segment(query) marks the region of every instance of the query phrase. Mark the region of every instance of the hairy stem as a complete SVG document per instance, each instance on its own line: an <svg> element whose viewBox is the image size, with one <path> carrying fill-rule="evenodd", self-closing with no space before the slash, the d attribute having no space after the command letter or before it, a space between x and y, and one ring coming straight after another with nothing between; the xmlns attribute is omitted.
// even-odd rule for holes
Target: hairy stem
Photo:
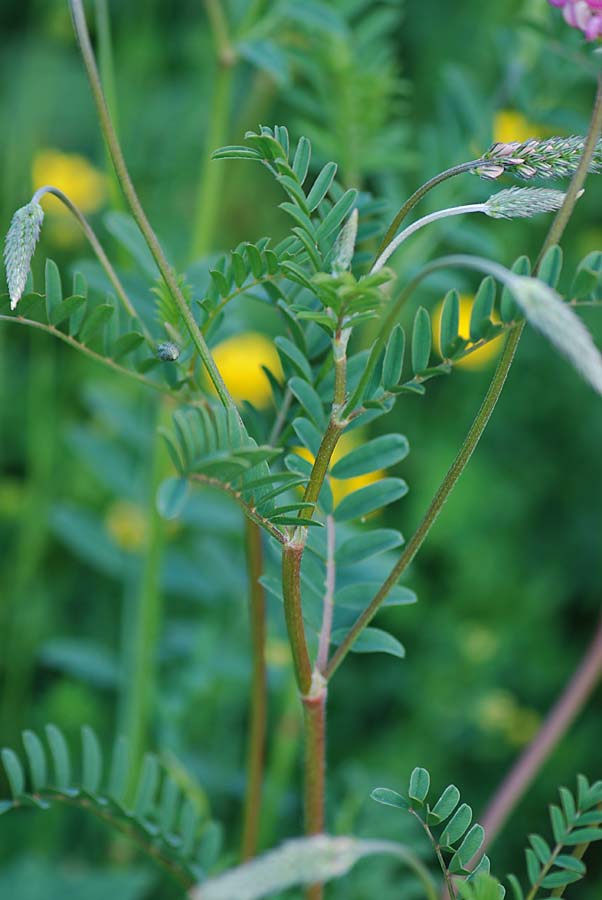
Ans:
<svg viewBox="0 0 602 900"><path fill-rule="evenodd" d="M509 334L492 380L483 402L456 457L436 493L418 527L395 566L364 612L359 616L342 643L338 647L329 664L325 674L330 679L349 651L357 636L371 622L389 593L417 554L474 451L502 392L524 325L516 326Z"/></svg>
<svg viewBox="0 0 602 900"><path fill-rule="evenodd" d="M311 694L303 698L305 742L305 787L304 791L305 835L321 834L324 830L325 814L325 767L326 745L326 706L327 694L325 682L317 672L314 677ZM323 893L322 884L312 884L306 890L306 900L321 900Z"/></svg>
<svg viewBox="0 0 602 900"><path fill-rule="evenodd" d="M440 219L471 213L487 213L487 206L483 203L477 203L457 206L435 211L417 220L397 235L385 248L380 254L372 266L370 272L373 273L380 271L385 265L388 260L403 242L413 234L424 227Z"/></svg>
<svg viewBox="0 0 602 900"><path fill-rule="evenodd" d="M241 855L243 861L252 858L257 851L264 772L267 711L267 677L265 653L266 625L265 592L259 580L263 572L263 551L260 527L246 519L246 545L249 585L249 615L251 630L252 668L249 731L247 761L247 780L243 824Z"/></svg>
<svg viewBox="0 0 602 900"><path fill-rule="evenodd" d="M290 542L284 546L282 557L282 582L285 618L297 684L300 693L303 697L311 688L312 670L308 650L303 619L300 579L300 570L304 546L304 542Z"/></svg>
<svg viewBox="0 0 602 900"><path fill-rule="evenodd" d="M335 564L335 542L336 534L334 517L330 515L326 517L327 540L327 549L326 570L325 591L323 601L323 612L321 628L319 638L319 644L316 667L322 674L325 670L328 662L328 658L334 611L334 597L336 573Z"/></svg>
<svg viewBox="0 0 602 900"><path fill-rule="evenodd" d="M128 296L122 283L102 247L93 229L83 214L70 198L59 189L53 186L46 185L36 190L31 202L38 203L45 194L51 194L64 204L69 211L75 216L114 289L129 315L135 318L139 318L132 302Z"/></svg>
<svg viewBox="0 0 602 900"><path fill-rule="evenodd" d="M393 239L399 227L409 213L424 196L432 189L446 180L460 174L469 172L475 169L479 164L480 160L473 160L452 167L434 176L416 190L400 209L388 229L382 241L377 253L377 259Z"/></svg>
<svg viewBox="0 0 602 900"><path fill-rule="evenodd" d="M388 577L366 609L354 624L343 642L333 656L325 673L327 680L331 677L349 651L356 638L375 616L387 595L418 552L474 451L499 399L513 360L524 326L522 322L509 332L503 351L483 402L456 457L431 502L420 525ZM563 203L542 245L534 270L535 275L547 250L561 239L584 183L602 126L602 78L599 76L596 98L583 154L566 193ZM405 290L391 312L396 315L405 297ZM427 267L418 279L442 264L444 260ZM463 259L467 265L470 258L455 257L456 262ZM407 289L415 287L417 278ZM352 405L353 397L347 408Z"/></svg>
<svg viewBox="0 0 602 900"><path fill-rule="evenodd" d="M128 171L120 144L116 134L102 88L81 0L69 0L75 30L97 110L102 131L122 190L130 208L161 274L176 303L185 323L193 343L224 406L235 408L235 404L229 393L190 308L180 289L174 272L167 260L142 207Z"/></svg>
<svg viewBox="0 0 602 900"><path fill-rule="evenodd" d="M485 850L493 842L511 813L542 766L569 729L602 677L602 618L591 642L578 666L550 711L537 735L515 763L496 791L480 820L485 830Z"/></svg>
<svg viewBox="0 0 602 900"><path fill-rule="evenodd" d="M583 153L576 170L570 182L562 205L554 219L545 240L538 262L539 263L547 248L559 242L568 224L578 198L587 177L590 163L600 134L602 130L602 75L598 74L596 95L589 129L584 144Z"/></svg>

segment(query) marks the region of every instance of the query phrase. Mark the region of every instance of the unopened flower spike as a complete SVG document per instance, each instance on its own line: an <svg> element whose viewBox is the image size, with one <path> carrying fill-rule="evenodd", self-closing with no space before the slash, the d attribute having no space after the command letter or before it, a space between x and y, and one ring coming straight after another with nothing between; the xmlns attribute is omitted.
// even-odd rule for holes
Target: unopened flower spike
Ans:
<svg viewBox="0 0 602 900"><path fill-rule="evenodd" d="M332 270L333 274L346 271L350 268L354 253L357 235L359 214L357 208L355 208L344 225L339 234L334 245L333 251Z"/></svg>
<svg viewBox="0 0 602 900"><path fill-rule="evenodd" d="M585 139L581 136L555 137L542 140L532 139L522 142L496 143L486 151L473 171L481 177L494 180L503 174L508 174L524 180L569 178L574 174L584 150ZM597 143L588 171L592 173L602 173L602 138Z"/></svg>
<svg viewBox="0 0 602 900"><path fill-rule="evenodd" d="M31 262L39 237L44 215L43 209L35 197L28 204L17 210L13 216L6 238L4 252L4 257L11 310L15 309L23 294L30 269Z"/></svg>
<svg viewBox="0 0 602 900"><path fill-rule="evenodd" d="M557 190L541 188L528 188L512 187L494 194L485 202L483 211L492 218L527 218L542 213L556 211L561 207L565 197L565 193ZM579 198L584 193L582 189L578 194Z"/></svg>

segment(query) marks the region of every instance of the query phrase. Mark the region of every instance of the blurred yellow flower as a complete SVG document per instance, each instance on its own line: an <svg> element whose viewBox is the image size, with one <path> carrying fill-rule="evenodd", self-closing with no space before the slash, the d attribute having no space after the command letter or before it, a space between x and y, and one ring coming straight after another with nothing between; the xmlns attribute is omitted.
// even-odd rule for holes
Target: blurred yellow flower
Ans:
<svg viewBox="0 0 602 900"><path fill-rule="evenodd" d="M482 730L502 737L510 744L514 746L521 746L530 742L538 731L540 724L539 714L534 710L521 706L510 692L496 689L483 697L477 708L477 721Z"/></svg>
<svg viewBox="0 0 602 900"><path fill-rule="evenodd" d="M127 501L117 500L109 508L105 517L105 526L109 534L118 547L129 552L135 552L141 550L145 544L147 536L147 522L143 511L135 505Z"/></svg>
<svg viewBox="0 0 602 900"><path fill-rule="evenodd" d="M279 380L282 376L282 369L277 351L273 343L264 335L259 333L250 332L229 338L212 349L213 357L232 396L236 402L248 401L258 408L264 408L270 404L272 396L269 381L261 367L266 366Z"/></svg>
<svg viewBox="0 0 602 900"><path fill-rule="evenodd" d="M329 481L335 505L339 504L344 497L361 488L380 480L386 474L382 469L377 471L357 476L347 479L338 479L330 477ZM331 462L331 466L362 442L356 430L343 435L336 446ZM306 459L313 464L315 458L305 447L298 447L294 449L298 455Z"/></svg>
<svg viewBox="0 0 602 900"><path fill-rule="evenodd" d="M534 137L540 136L540 129L526 118L523 114L515 110L507 109L501 109L496 112L493 123L493 143L507 143L517 141L522 142Z"/></svg>
<svg viewBox="0 0 602 900"><path fill-rule="evenodd" d="M462 632L461 645L461 649L465 657L470 661L476 663L484 663L492 659L496 652L499 644L498 639L494 632L490 629L479 624L470 623L464 626Z"/></svg>
<svg viewBox="0 0 602 900"><path fill-rule="evenodd" d="M503 335L501 335L479 349L471 353L465 358L454 362L454 367L459 367L467 369L477 369L486 366L498 355L501 350ZM470 320L474 297L470 295L460 295L459 312L459 335L465 339L469 339L470 331ZM441 355L440 338L440 323L443 306L443 300L437 307L433 316L434 332L434 341L437 352Z"/></svg>
<svg viewBox="0 0 602 900"><path fill-rule="evenodd" d="M101 206L106 196L106 180L104 174L99 171L82 155L66 153L53 149L45 149L38 152L33 160L32 173L33 188L37 189L44 185L52 185L63 191L83 213L93 212ZM63 205L56 200L51 210L59 214L70 215Z"/></svg>
<svg viewBox="0 0 602 900"><path fill-rule="evenodd" d="M285 668L291 663L291 654L288 642L277 638L269 638L266 644L266 661L269 666L276 668Z"/></svg>

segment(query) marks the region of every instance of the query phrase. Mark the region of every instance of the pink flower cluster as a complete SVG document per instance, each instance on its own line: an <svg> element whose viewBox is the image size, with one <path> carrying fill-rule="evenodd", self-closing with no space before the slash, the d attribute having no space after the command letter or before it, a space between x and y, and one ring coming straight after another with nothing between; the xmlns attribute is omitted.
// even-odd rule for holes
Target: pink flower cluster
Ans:
<svg viewBox="0 0 602 900"><path fill-rule="evenodd" d="M563 14L567 23L573 27L579 28L584 34L587 40L593 40L602 37L602 0L548 0L553 6L563 8Z"/></svg>

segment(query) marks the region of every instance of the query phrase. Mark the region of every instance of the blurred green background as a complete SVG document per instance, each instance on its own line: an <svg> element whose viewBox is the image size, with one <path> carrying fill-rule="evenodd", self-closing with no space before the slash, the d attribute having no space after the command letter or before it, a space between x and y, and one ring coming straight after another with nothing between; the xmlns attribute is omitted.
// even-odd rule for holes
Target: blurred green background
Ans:
<svg viewBox="0 0 602 900"><path fill-rule="evenodd" d="M161 754L173 773L186 768L203 815L223 823L223 861L236 859L244 776L247 688L250 670L240 513L220 497L200 493L177 524L160 522L153 509L157 472L167 468L153 433L166 413L157 400L48 339L3 322L0 331L0 744L16 746L22 729L57 722L75 744L82 722L95 726L107 747L119 729ZM229 3L226 16L242 34L231 73L221 73L202 0L125 0L108 4L115 77L114 103L127 161L151 220L178 268L205 272L207 254L286 229L277 189L262 171L242 163L213 163L206 176L207 155L219 143L238 143L249 127L280 122L312 140L317 161L338 160L342 181L376 194L389 219L405 196L432 174L482 152L492 140L585 132L593 93L591 67L579 38L543 0L450 4L442 0ZM330 690L328 821L333 832L398 838L426 850L411 821L368 800L376 785L402 788L413 765L428 766L438 787L453 781L478 811L536 729L583 653L597 621L602 596L600 451L602 424L598 399L536 334L527 331L496 413L465 475L406 580L419 595L418 605L386 612L386 626L406 644L407 658L351 656ZM63 186L90 216L133 293L151 302L144 267L116 242L107 211L124 208L110 176L65 2L3 0L0 9L0 226L5 234L13 211L45 181ZM0 818L0 897L28 900L108 896L137 900L178 896L161 872L82 813L62 809ZM410 496L381 519L410 535L457 449L490 381L492 355L433 383L426 396L402 400L387 426L407 433L413 451L399 470L410 486ZM274 740L269 757L263 846L299 832L299 719L278 605L270 606L270 726ZM540 774L491 852L494 872L523 871L522 846L529 831L548 832L546 807L561 782L573 787L577 771L600 778L600 696L598 692ZM521 253L537 254L547 224L455 220L422 231L398 265L402 277L429 257L449 251L478 252L509 265ZM47 220L33 270L39 275L46 254L58 261L65 281L78 268L100 289L103 281L76 227L48 200ZM364 863L327 894L334 899L418 897L411 880L384 860ZM564 241L567 273L588 250L602 247L601 182L593 176ZM424 211L485 196L489 188L467 174L441 187L423 204ZM468 296L476 286L468 275L430 281L416 301L434 306L452 285ZM223 334L263 331L263 306L239 304ZM602 891L602 866L592 851L590 880L569 896L594 900ZM139 609L150 611L157 639L139 647L137 627ZM133 673L142 658L157 668L156 684L136 684ZM594 310L584 318L601 344L602 322ZM102 14L105 4L90 4L90 19Z"/></svg>

